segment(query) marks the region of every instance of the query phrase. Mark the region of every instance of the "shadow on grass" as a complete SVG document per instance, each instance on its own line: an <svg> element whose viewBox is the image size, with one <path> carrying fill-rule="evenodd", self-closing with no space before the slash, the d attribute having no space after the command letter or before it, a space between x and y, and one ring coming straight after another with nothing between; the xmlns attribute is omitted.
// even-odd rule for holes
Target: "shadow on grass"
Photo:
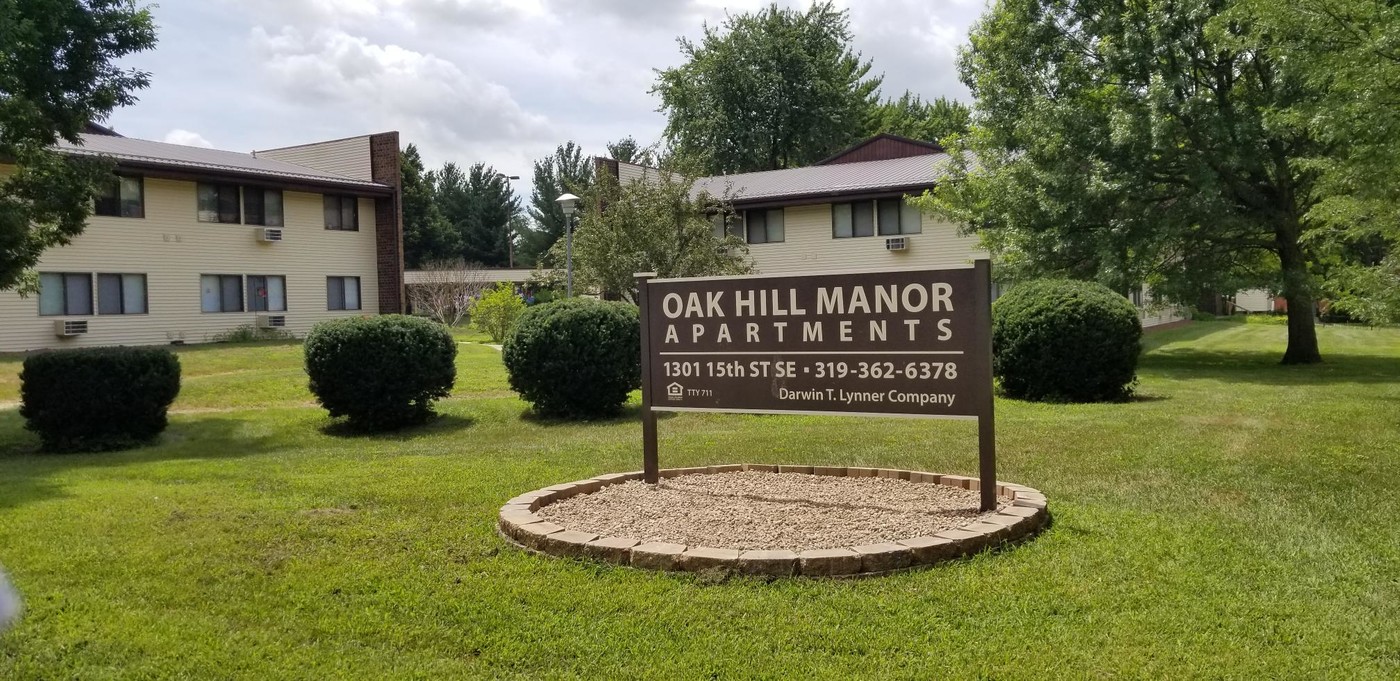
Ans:
<svg viewBox="0 0 1400 681"><path fill-rule="evenodd" d="M535 412L533 408L528 408L521 413L520 419L534 425L547 428L551 427L589 425L614 425L640 422L642 414L642 406L635 404L627 404L619 412L614 415L590 419L543 416ZM659 421L673 418L678 415L673 412L655 412Z"/></svg>
<svg viewBox="0 0 1400 681"><path fill-rule="evenodd" d="M473 417L451 414L438 414L422 424L413 425L390 431L371 431L355 427L344 419L335 419L321 426L318 431L328 436L336 438L399 441L420 437L454 432L471 428L477 422Z"/></svg>
<svg viewBox="0 0 1400 681"><path fill-rule="evenodd" d="M284 449L285 439L273 431L257 428L255 422L225 417L206 417L187 422L175 422L153 443L133 449L95 453L48 453L39 451L39 438L23 429L23 421L15 410L0 412L0 509L15 507L28 503L65 496L64 486L53 482L52 478L60 474L81 473L86 469L98 469L179 460L202 459L231 459Z"/></svg>
<svg viewBox="0 0 1400 681"><path fill-rule="evenodd" d="M1287 366L1280 364L1280 353L1261 351L1203 351L1184 348L1157 352L1143 358L1139 369L1168 374L1174 379L1208 379L1232 382L1271 385L1296 385L1342 383L1387 383L1400 380L1400 359L1376 355L1324 353L1323 364Z"/></svg>

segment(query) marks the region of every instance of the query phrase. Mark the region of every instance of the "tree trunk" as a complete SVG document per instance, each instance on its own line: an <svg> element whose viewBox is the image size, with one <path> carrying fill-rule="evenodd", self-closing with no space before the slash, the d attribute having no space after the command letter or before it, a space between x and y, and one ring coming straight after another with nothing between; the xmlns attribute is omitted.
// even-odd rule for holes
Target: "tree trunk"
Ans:
<svg viewBox="0 0 1400 681"><path fill-rule="evenodd" d="M1282 362L1286 365L1322 363L1316 334L1314 309L1315 301L1307 269L1307 263L1299 241L1299 229L1296 223L1278 230L1277 236L1283 283L1283 295L1287 303L1287 319L1288 335L1287 346Z"/></svg>

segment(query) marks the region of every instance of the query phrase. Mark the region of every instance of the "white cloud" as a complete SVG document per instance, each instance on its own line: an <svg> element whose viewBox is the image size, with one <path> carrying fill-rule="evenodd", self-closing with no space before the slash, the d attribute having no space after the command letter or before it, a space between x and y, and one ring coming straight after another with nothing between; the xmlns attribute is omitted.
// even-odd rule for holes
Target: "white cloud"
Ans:
<svg viewBox="0 0 1400 681"><path fill-rule="evenodd" d="M396 45L379 45L339 30L321 30L308 35L290 27L274 35L259 27L253 30L253 44L274 87L290 101L334 115L361 121L365 129L399 129L404 139L417 142L429 158L479 159L487 149L496 153L513 146L550 142L561 136L545 116L524 110L507 88L435 55L421 53Z"/></svg>
<svg viewBox="0 0 1400 681"><path fill-rule="evenodd" d="M214 148L213 144L201 135L195 132L179 128L175 128L165 134L162 141L167 143L208 148Z"/></svg>
<svg viewBox="0 0 1400 681"><path fill-rule="evenodd" d="M466 165L484 160L509 173L529 176L530 164L567 140L577 141L590 154L602 153L604 143L631 135L648 144L658 139L666 122L649 90L658 70L680 63L676 36L700 37L702 23L718 24L726 14L761 9L769 0L210 0L163 3L152 8L162 37L158 48L130 59L129 65L153 72L153 88L141 93L141 104L117 111L111 122L124 134L157 139L174 130L198 130L228 149L267 148L397 129L405 143L417 143L430 167L449 160ZM952 57L986 0L837 0L851 9L853 43L886 77L885 96L898 96L906 87L925 98L968 95L957 79ZM806 7L812 0L779 0L780 5Z"/></svg>

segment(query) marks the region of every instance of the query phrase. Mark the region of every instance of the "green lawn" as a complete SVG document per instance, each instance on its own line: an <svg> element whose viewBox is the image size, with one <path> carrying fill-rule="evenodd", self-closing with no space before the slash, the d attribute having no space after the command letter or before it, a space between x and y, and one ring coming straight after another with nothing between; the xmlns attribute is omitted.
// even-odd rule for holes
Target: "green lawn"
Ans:
<svg viewBox="0 0 1400 681"><path fill-rule="evenodd" d="M1115 405L1064 406L998 402L1001 477L1046 491L1055 524L1030 544L914 573L854 582L709 580L526 555L494 534L496 507L520 491L640 466L640 435L636 420L577 425L533 421L509 390L495 349L463 344L458 387L437 423L388 437L347 437L313 406L294 344L183 349L185 384L169 429L158 447L94 456L40 456L14 408L0 408L0 558L29 600L27 618L0 641L0 678L657 678L832 678L1291 677L1396 678L1400 673L1400 533L1394 510L1400 472L1400 329L1322 328L1325 366L1278 367L1285 329L1271 325L1204 323L1150 337L1137 402ZM663 466L748 461L892 466L974 474L976 428L967 422L684 414L661 422ZM18 399L17 359L0 359L0 403Z"/></svg>

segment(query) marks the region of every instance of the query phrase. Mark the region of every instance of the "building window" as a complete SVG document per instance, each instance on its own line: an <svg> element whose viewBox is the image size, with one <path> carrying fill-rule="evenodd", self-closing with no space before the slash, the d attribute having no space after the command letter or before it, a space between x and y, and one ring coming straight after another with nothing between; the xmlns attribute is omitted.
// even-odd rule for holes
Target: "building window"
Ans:
<svg viewBox="0 0 1400 681"><path fill-rule="evenodd" d="M716 239L723 240L728 236L732 236L742 240L745 236L744 224L741 216L731 213L716 213L710 216L713 232Z"/></svg>
<svg viewBox="0 0 1400 681"><path fill-rule="evenodd" d="M145 274L117 274L99 273L97 277L98 295L98 314L103 315L126 314L147 314L147 287Z"/></svg>
<svg viewBox="0 0 1400 681"><path fill-rule="evenodd" d="M197 187L198 207L198 218L199 222L222 223L240 223L239 196L239 189L238 185L223 184L199 183Z"/></svg>
<svg viewBox="0 0 1400 681"><path fill-rule="evenodd" d="M327 305L328 310L361 310L360 283L360 277L327 277L327 290L328 294Z"/></svg>
<svg viewBox="0 0 1400 681"><path fill-rule="evenodd" d="M752 244L776 243L785 241L784 210L780 208L765 210L753 210L745 211L745 219L747 226L747 242Z"/></svg>
<svg viewBox="0 0 1400 681"><path fill-rule="evenodd" d="M1144 306L1144 290L1142 286L1138 286L1130 291L1129 299L1134 306L1140 308Z"/></svg>
<svg viewBox="0 0 1400 681"><path fill-rule="evenodd" d="M139 176L121 176L113 177L98 190L94 202L94 214L101 216L136 218L144 218L143 178Z"/></svg>
<svg viewBox="0 0 1400 681"><path fill-rule="evenodd" d="M283 196L281 190L255 187L245 187L243 192L244 206L244 224L270 226L280 226L284 225L283 214Z"/></svg>
<svg viewBox="0 0 1400 681"><path fill-rule="evenodd" d="M76 316L93 314L92 278L90 273L40 273L39 315L51 316L64 315Z"/></svg>
<svg viewBox="0 0 1400 681"><path fill-rule="evenodd" d="M285 277L278 275L250 275L246 276L247 298L250 311L257 312L282 312L287 311Z"/></svg>
<svg viewBox="0 0 1400 681"><path fill-rule="evenodd" d="M922 232L922 217L917 207L909 205L901 198L884 199L837 204L832 205L833 238L847 238L873 236L877 233L882 236L917 234Z"/></svg>
<svg viewBox="0 0 1400 681"><path fill-rule="evenodd" d="M203 312L215 313L222 312L241 312L245 309L243 305L242 286L242 275L201 275L201 308Z"/></svg>
<svg viewBox="0 0 1400 681"><path fill-rule="evenodd" d="M323 201L325 220L325 228L329 230L358 231L358 198L351 196L325 195Z"/></svg>
<svg viewBox="0 0 1400 681"><path fill-rule="evenodd" d="M875 232L875 214L873 201L862 201L849 203L833 204L833 238L845 238L873 236Z"/></svg>

